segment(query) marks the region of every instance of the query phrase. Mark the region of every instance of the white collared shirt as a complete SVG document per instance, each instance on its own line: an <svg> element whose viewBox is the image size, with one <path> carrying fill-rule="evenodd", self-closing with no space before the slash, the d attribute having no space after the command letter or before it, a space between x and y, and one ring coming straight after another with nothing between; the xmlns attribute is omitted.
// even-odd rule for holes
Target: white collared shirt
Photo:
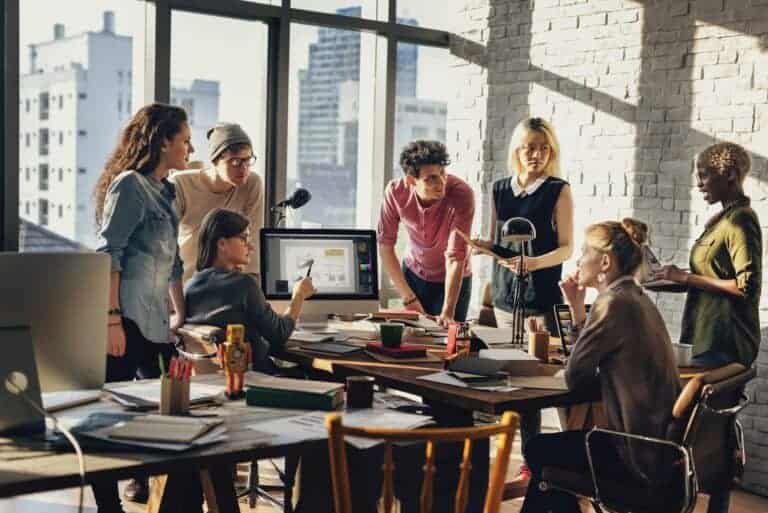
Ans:
<svg viewBox="0 0 768 513"><path fill-rule="evenodd" d="M527 196L534 193L546 180L546 176L538 178L535 181L524 188L520 184L518 175L516 175L511 184L512 191L515 197Z"/></svg>

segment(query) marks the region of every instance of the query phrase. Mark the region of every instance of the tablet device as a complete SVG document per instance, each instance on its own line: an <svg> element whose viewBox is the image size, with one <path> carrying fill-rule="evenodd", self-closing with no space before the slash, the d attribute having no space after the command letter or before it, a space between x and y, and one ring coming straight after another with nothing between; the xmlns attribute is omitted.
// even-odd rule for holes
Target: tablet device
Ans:
<svg viewBox="0 0 768 513"><path fill-rule="evenodd" d="M570 308L568 304L556 304L554 307L554 317L564 356L569 356L569 350L567 346L575 343L575 339L573 329L574 324ZM586 304L585 307L586 312L589 313L590 307L592 305Z"/></svg>

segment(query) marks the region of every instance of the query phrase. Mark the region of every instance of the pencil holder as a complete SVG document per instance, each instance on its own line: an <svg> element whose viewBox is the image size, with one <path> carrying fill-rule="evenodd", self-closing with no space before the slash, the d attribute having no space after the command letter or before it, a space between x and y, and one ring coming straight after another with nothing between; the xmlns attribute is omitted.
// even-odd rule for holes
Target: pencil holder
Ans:
<svg viewBox="0 0 768 513"><path fill-rule="evenodd" d="M165 415L183 415L188 413L189 409L190 383L190 379L176 379L163 376L161 379L161 393L159 409L160 414Z"/></svg>
<svg viewBox="0 0 768 513"><path fill-rule="evenodd" d="M534 356L542 363L548 363L549 339L549 332L546 331L542 332L532 332L528 334L528 353L533 356Z"/></svg>

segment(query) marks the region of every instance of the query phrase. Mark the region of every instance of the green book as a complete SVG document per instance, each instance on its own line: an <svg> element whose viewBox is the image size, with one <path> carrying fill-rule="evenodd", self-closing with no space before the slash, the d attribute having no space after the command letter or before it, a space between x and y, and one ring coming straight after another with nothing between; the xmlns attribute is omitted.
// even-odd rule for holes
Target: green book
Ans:
<svg viewBox="0 0 768 513"><path fill-rule="evenodd" d="M251 406L259 406L311 410L333 410L343 403L344 399L343 385L338 383L262 376L248 376L246 380L247 387L246 392L246 403Z"/></svg>
<svg viewBox="0 0 768 513"><path fill-rule="evenodd" d="M253 386L249 386L246 391L246 403L250 406L258 406L308 410L333 410L343 403L344 398L342 390L331 391L324 393L315 393L311 392L282 390Z"/></svg>

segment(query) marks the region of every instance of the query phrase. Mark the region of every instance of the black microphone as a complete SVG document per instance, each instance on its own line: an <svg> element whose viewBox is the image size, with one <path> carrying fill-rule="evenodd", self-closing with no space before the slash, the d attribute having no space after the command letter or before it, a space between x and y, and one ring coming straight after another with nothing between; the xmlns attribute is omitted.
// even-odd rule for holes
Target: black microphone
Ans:
<svg viewBox="0 0 768 513"><path fill-rule="evenodd" d="M293 209L297 209L301 207L310 201L312 197L311 193L307 189L301 188L297 188L290 197L280 202L273 207L273 209L282 208L288 206Z"/></svg>

